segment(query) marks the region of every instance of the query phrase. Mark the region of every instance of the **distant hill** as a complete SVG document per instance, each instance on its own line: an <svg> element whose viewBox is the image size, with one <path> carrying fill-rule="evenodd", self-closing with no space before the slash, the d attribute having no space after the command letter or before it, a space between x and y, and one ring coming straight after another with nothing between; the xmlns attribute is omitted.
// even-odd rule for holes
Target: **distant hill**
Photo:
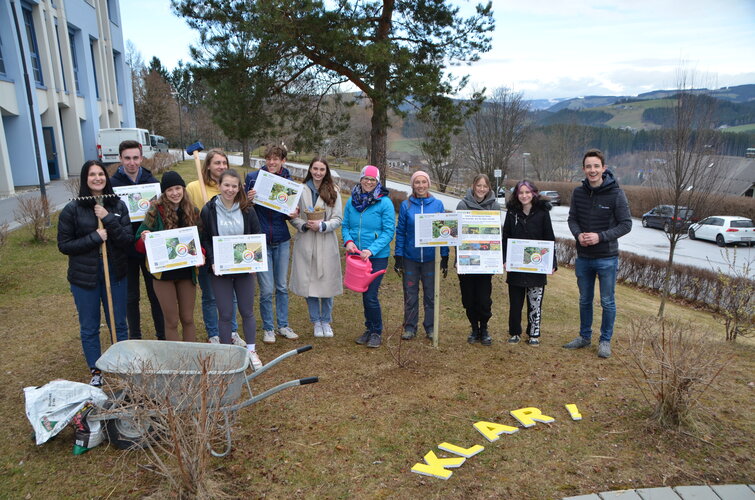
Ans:
<svg viewBox="0 0 755 500"><path fill-rule="evenodd" d="M578 110L587 109L605 106L615 103L618 100L624 98L620 96L586 96L584 97L580 97L568 99L561 101L547 109L547 111L556 113L557 112L565 109L572 110Z"/></svg>

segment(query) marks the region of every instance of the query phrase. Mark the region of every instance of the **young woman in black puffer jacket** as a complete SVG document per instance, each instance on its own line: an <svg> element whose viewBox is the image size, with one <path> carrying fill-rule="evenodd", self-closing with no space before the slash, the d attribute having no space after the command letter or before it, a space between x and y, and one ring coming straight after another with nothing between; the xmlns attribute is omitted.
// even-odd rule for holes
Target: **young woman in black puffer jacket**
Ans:
<svg viewBox="0 0 755 500"><path fill-rule="evenodd" d="M509 201L503 229L503 249L505 262L508 238L555 241L550 215L551 204L540 200L538 189L529 181L524 180L517 183ZM529 345L538 346L540 342L540 328L544 288L547 283L547 276L542 274L519 272L507 272L507 281L509 293L509 343L518 343L522 334L521 319L521 312L526 297L528 322L527 331ZM557 268L557 261L554 248L553 263L553 273Z"/></svg>
<svg viewBox="0 0 755 500"><path fill-rule="evenodd" d="M102 386L101 374L94 364L101 355L100 334L100 302L104 308L106 319L109 323L102 249L102 242L106 244L117 341L128 339L128 332L126 320L127 292L126 276L127 270L127 250L134 245L128 210L124 203L114 195L110 180L102 163L94 160L85 163L81 169L79 199L72 201L65 206L59 217L57 241L59 250L70 258L67 276L79 316L81 340L85 358L92 375L91 385ZM96 203L96 197L110 195L101 198L101 204ZM103 227L99 228L98 220L102 222Z"/></svg>

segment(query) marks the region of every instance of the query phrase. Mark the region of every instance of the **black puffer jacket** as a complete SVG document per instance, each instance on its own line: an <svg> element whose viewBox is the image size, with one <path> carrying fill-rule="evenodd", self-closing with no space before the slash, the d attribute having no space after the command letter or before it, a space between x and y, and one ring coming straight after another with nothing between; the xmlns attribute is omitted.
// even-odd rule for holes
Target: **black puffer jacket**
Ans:
<svg viewBox="0 0 755 500"><path fill-rule="evenodd" d="M593 232L599 235L599 244L588 246L581 246L577 239L576 246L578 256L588 258L605 258L619 256L618 238L630 232L632 225L630 210L626 196L619 186L610 170L606 170L603 175L603 182L600 186L593 188L586 179L573 191L568 219L569 228L576 240L582 232Z"/></svg>
<svg viewBox="0 0 755 500"><path fill-rule="evenodd" d="M506 261L507 240L510 238L555 241L555 237L549 212L551 208L550 203L540 203L533 205L528 216L519 209L511 209L507 211L503 229L503 257ZM506 282L511 285L522 287L538 287L547 285L547 275L542 274L518 272L508 272ZM557 261L554 247L553 264L553 270L557 270Z"/></svg>
<svg viewBox="0 0 755 500"><path fill-rule="evenodd" d="M93 202L81 201L72 201L65 206L60 215L58 225L58 249L64 254L70 256L67 276L69 283L85 288L94 288L98 282L98 269L101 258L100 252L102 240L97 232L98 220L95 215ZM114 198L107 201L104 206L109 213L102 221L107 233L107 251L110 274L117 279L123 278L127 272L127 251L133 244L133 235L127 208L121 200Z"/></svg>

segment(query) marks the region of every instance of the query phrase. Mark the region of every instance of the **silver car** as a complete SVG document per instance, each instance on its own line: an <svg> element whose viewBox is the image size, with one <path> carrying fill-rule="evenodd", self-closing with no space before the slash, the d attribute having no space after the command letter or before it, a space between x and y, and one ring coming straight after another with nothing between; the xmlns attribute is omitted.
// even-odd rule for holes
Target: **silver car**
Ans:
<svg viewBox="0 0 755 500"><path fill-rule="evenodd" d="M702 239L716 242L721 247L733 243L742 243L752 246L755 242L755 227L752 220L744 217L730 216L710 216L690 226L688 233L690 239Z"/></svg>

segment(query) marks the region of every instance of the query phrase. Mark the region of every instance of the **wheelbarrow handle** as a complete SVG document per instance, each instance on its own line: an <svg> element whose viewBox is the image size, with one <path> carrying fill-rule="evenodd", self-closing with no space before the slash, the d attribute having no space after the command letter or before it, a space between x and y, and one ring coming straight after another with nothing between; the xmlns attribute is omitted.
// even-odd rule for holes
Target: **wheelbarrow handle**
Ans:
<svg viewBox="0 0 755 500"><path fill-rule="evenodd" d="M312 345L307 345L287 352L279 356L271 361L267 363L261 368L253 372L253 373L246 377L245 381L248 382L260 375L264 373L268 370L282 361L287 358L307 351L312 349Z"/></svg>
<svg viewBox="0 0 755 500"><path fill-rule="evenodd" d="M300 385L304 385L313 383L317 383L320 379L317 377L308 377L306 378L299 379L299 381Z"/></svg>
<svg viewBox="0 0 755 500"><path fill-rule="evenodd" d="M313 348L312 345L307 345L296 349L298 355L299 354L300 354L307 351L312 349Z"/></svg>

